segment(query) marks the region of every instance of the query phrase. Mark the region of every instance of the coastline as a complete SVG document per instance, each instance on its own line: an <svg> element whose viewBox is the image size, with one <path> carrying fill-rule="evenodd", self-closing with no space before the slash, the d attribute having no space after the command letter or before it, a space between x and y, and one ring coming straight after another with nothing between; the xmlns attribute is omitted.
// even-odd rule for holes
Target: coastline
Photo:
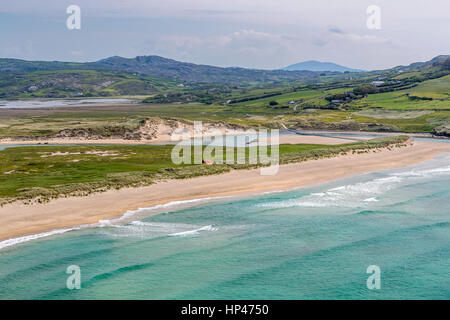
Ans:
<svg viewBox="0 0 450 320"><path fill-rule="evenodd" d="M85 145L116 145L120 144L127 145L153 145L172 143L176 143L183 140L171 140L170 135L166 135L150 140L143 140L113 139L93 139L71 138L34 139L29 140L11 139L0 139L0 145L38 145L42 146L49 145L64 145L68 144ZM349 138L302 135L280 135L279 140L280 144L323 144L334 145L350 143L357 141L357 139L364 140L368 140L371 138L363 137L355 137L354 141ZM216 136L224 133L213 132L203 136L206 138ZM244 131L235 131L230 134L233 135L243 135L247 133Z"/></svg>
<svg viewBox="0 0 450 320"><path fill-rule="evenodd" d="M76 228L77 226L95 224L102 220L115 219L123 216L126 212L145 208L186 201L185 205L190 206L189 200L234 196L247 196L276 191L285 191L297 187L304 187L358 174L416 164L430 159L440 154L450 152L450 144L414 141L406 147L372 153L342 155L337 157L290 164L280 166L278 174L273 176L261 176L259 169L245 170L239 170L219 175L205 176L182 180L171 180L144 187L113 190L84 197L72 197L56 199L48 203L27 205L18 202L5 205L0 210L0 241L23 236L28 236L60 229ZM163 205L161 210L152 210L151 215L168 210Z"/></svg>

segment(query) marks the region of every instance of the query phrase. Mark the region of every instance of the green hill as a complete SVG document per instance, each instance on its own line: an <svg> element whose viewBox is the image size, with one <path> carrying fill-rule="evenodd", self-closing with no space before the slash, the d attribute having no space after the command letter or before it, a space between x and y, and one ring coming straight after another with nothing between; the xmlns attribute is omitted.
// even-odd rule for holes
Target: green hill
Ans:
<svg viewBox="0 0 450 320"><path fill-rule="evenodd" d="M402 89L420 82L441 77L450 73L450 56L439 56L427 62L416 63L409 66L377 71L343 74L339 72L288 71L280 70L259 70L239 68L226 68L182 62L155 56L141 56L133 58L125 58L116 56L93 62L84 63L51 61L28 61L16 59L0 59L0 98L56 98L129 95L152 95L158 93L189 91L179 95L181 102L197 101L210 103L218 101L223 102L229 98L234 101L245 101L248 97L240 98L233 94L227 97L227 92L235 93L241 88L265 87L270 89L298 85L339 88L357 86L381 78L389 80L388 85L384 85L382 89L389 92L390 88ZM196 92L192 101L190 90L205 90L205 92ZM169 99L159 99L159 101L177 102L173 96ZM253 99L255 94L243 94ZM261 95L261 97L269 97L272 93Z"/></svg>

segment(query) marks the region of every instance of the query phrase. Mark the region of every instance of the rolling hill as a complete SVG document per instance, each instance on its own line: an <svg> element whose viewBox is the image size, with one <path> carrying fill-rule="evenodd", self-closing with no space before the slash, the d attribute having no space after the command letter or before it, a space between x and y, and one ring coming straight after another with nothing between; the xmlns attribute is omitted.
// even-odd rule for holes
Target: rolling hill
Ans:
<svg viewBox="0 0 450 320"><path fill-rule="evenodd" d="M401 66L386 70L353 73L350 78L338 71L308 71L262 70L239 68L226 68L182 62L157 56L140 56L133 58L126 58L115 56L93 62L82 63L74 62L44 61L28 61L16 59L0 59L0 98L52 98L101 97L108 96L165 94L169 92L191 91L180 95L190 101L216 101L212 96L221 96L220 101L229 99L236 100L233 94L242 89L260 87L267 92L258 94L267 98L274 95L270 88L293 86L327 86L333 82L332 87L353 86L381 79L397 90L427 80L440 78L450 73L450 56L439 56L429 61L412 64L406 67ZM329 70L326 63L313 62L310 66L315 65L318 70L319 65ZM344 67L332 64L335 70ZM192 90L197 90L192 98ZM339 69L348 71L353 69ZM204 96L200 100L197 96ZM390 88L381 88L385 91Z"/></svg>
<svg viewBox="0 0 450 320"><path fill-rule="evenodd" d="M199 83L219 83L223 84L249 82L271 82L290 81L308 78L316 78L320 75L314 72L306 71L289 72L280 70L276 70L272 71L240 68L234 67L226 68L182 62L157 56L140 56L133 58L125 58L115 56L92 63L85 64L85 68L100 70L110 70L135 73L182 82Z"/></svg>
<svg viewBox="0 0 450 320"><path fill-rule="evenodd" d="M263 70L239 68L234 67L228 68L182 62L157 56L140 56L133 58L126 58L115 56L94 62L82 63L52 61L54 62L39 61L28 61L16 59L0 59L0 72L17 73L40 71L71 70L91 70L107 72L125 73L187 83L214 83L219 84L263 82L272 82L293 81L301 79L312 79L320 77L318 73L309 71L301 71L291 72L280 70ZM330 71L329 75L334 74Z"/></svg>

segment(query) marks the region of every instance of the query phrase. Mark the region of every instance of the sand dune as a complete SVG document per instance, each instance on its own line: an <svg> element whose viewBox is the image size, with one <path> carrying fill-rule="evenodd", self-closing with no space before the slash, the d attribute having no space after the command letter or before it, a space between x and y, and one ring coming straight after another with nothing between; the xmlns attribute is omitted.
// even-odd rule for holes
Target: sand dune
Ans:
<svg viewBox="0 0 450 320"><path fill-rule="evenodd" d="M50 144L128 144L148 144L157 143L157 144L173 142L178 140L172 140L168 132L150 140L133 140L117 138L93 139L76 138L72 137L60 138L23 140L17 139L0 139L0 145L20 145L43 144L45 143ZM321 144L336 145L356 142L359 140L368 140L372 138L363 137L347 138L331 137L307 135L280 135L279 140L279 144ZM203 137L211 137L226 133L220 128ZM239 130L234 131L227 133L233 135L245 134L245 131Z"/></svg>

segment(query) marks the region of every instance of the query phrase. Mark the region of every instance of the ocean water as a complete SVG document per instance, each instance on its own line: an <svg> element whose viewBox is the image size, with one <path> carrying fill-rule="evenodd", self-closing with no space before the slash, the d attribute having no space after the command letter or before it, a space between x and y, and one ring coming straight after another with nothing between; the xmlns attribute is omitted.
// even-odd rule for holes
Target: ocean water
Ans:
<svg viewBox="0 0 450 320"><path fill-rule="evenodd" d="M22 243L0 242L0 299L450 299L450 153L418 165L366 174L331 182L310 188L265 194L253 197L216 199L211 203L198 202L189 208L179 209L166 205L165 212L149 217L144 217L151 209L128 213L125 221L104 222L96 227L84 228L34 239L22 239ZM66 289L67 268L72 265L80 266L81 273L81 290ZM367 268L372 265L380 266L381 274L381 287L378 291L367 288Z"/></svg>
<svg viewBox="0 0 450 320"><path fill-rule="evenodd" d="M24 100L0 100L0 109L14 109L33 108L56 107L78 106L82 105L95 104L108 104L123 103L121 104L135 103L137 100L122 98L94 98L92 99L46 99Z"/></svg>

